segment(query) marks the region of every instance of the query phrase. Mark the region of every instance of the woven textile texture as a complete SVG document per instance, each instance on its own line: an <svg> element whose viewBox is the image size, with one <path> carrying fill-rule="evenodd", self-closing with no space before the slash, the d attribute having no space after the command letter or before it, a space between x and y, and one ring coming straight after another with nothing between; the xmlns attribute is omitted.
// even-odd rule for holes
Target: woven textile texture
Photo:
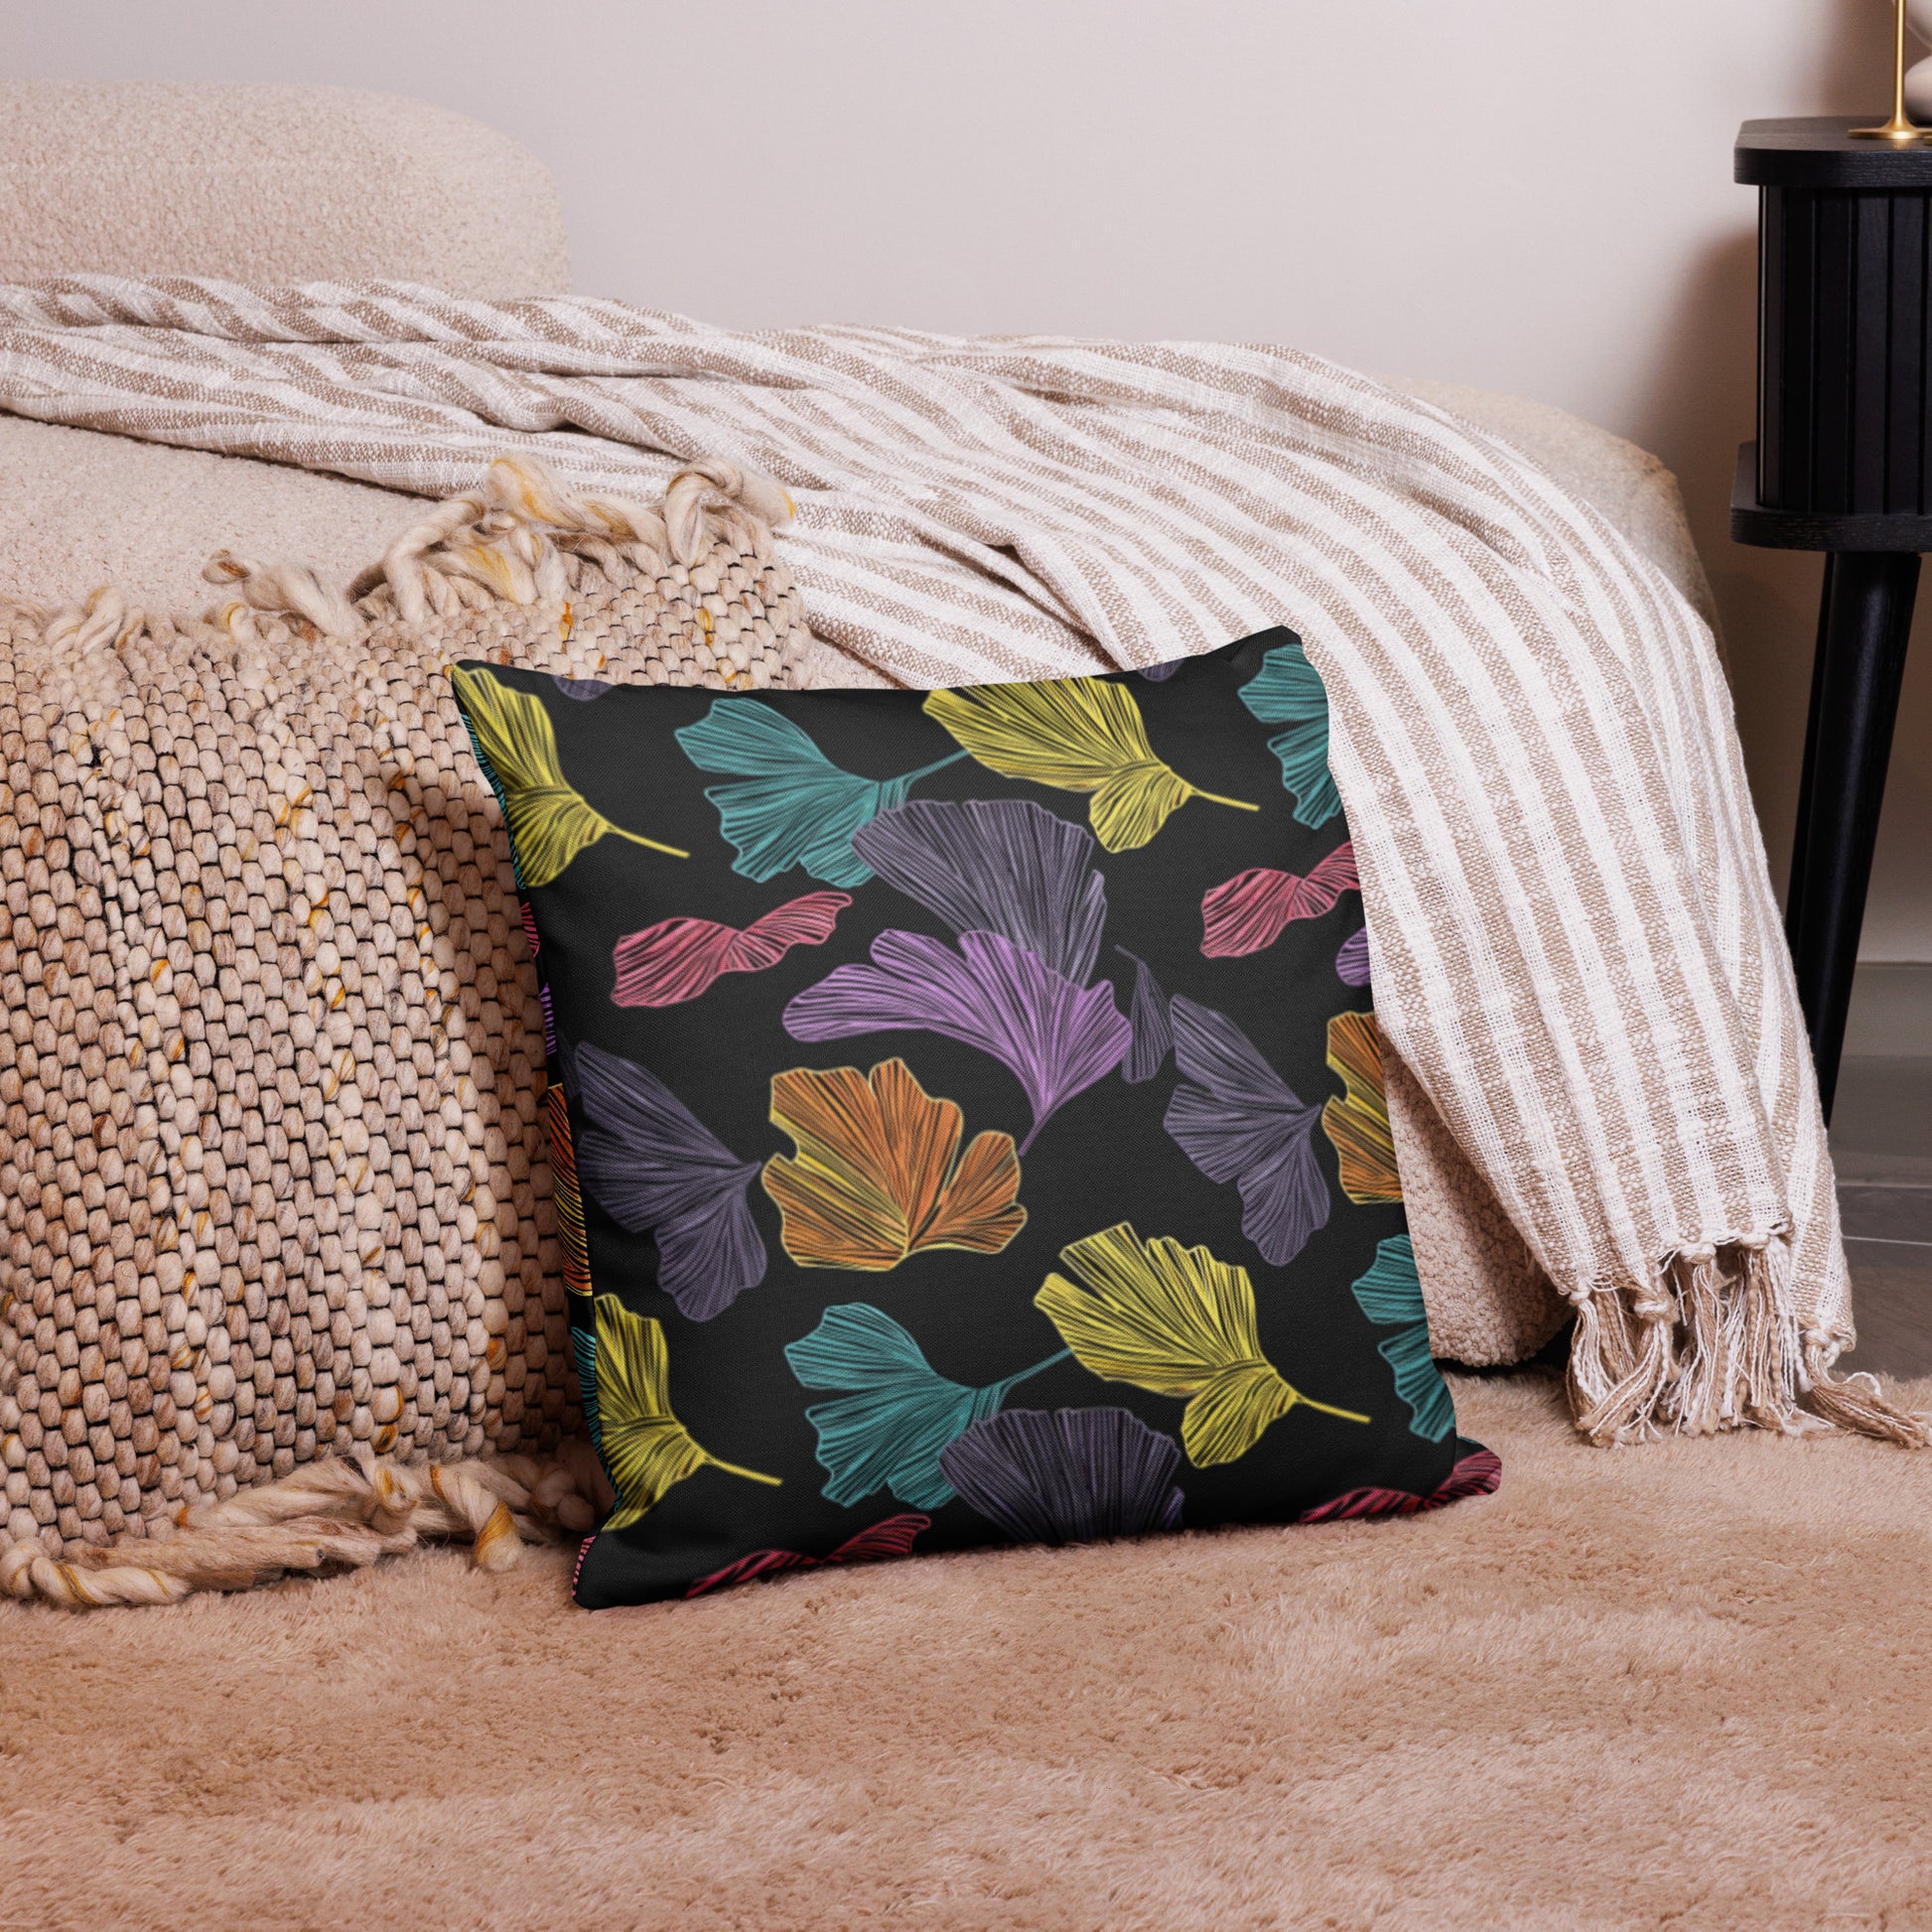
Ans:
<svg viewBox="0 0 1932 1932"><path fill-rule="evenodd" d="M1259 347L956 339L862 328L739 334L605 302L475 303L401 285L289 288L78 278L0 292L0 405L47 419L285 460L426 492L464 486L497 446L546 451L579 486L625 487L703 449L770 472L800 503L792 561L817 633L903 682L948 685L1157 663L1281 623L1302 634L1333 708L1332 769L1356 840L1380 1018L1390 1043L1577 1315L1571 1383L1580 1425L1598 1443L1748 1425L1791 1428L1803 1397L1824 1417L1923 1447L1932 1432L1831 1367L1854 1333L1833 1180L1801 1016L1721 668L1709 630L1662 572L1512 449L1384 386L1292 351Z"/></svg>
<svg viewBox="0 0 1932 1932"><path fill-rule="evenodd" d="M528 467L500 465L477 492L429 510L350 600L300 570L217 557L208 574L240 593L200 621L144 617L111 592L60 613L0 610L0 1423L9 1506L0 1540L92 1545L342 1448L450 1457L550 1444L576 1407L547 1164L541 1020L496 800L480 778L444 670L454 654L543 664L567 676L757 685L792 682L808 638L760 510L783 515L780 493L716 466L674 481L661 511L569 495Z"/></svg>

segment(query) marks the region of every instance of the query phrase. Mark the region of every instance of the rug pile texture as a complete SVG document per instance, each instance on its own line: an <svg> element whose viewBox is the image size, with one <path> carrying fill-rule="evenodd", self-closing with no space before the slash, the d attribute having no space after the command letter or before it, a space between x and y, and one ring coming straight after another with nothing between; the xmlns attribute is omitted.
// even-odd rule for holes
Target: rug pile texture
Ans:
<svg viewBox="0 0 1932 1932"><path fill-rule="evenodd" d="M1932 1709L1923 1585L1932 1568L1932 1460L1840 1435L1670 1443L1606 1457L1571 1430L1554 1376L1456 1380L1457 1412L1505 1460L1499 1495L1407 1521L1220 1533L1073 1550L1021 1550L795 1578L694 1601L589 1614L567 1608L568 1553L531 1551L505 1576L471 1570L461 1552L421 1552L371 1572L159 1610L69 1613L0 1603L0 1843L7 1847L0 1923L46 1931L284 1925L709 1928L1003 1928L1003 1932L1179 1932L1329 1925L1569 1931L1914 1927L1932 1922L1932 1847L1924 1775Z"/></svg>

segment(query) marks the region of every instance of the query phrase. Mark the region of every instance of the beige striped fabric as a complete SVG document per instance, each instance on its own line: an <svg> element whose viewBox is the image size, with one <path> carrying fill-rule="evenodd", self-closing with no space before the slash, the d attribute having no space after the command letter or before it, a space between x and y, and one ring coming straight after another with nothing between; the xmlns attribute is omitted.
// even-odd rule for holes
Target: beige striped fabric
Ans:
<svg viewBox="0 0 1932 1932"><path fill-rule="evenodd" d="M432 495L470 488L492 456L527 451L579 486L650 497L682 463L710 455L767 471L798 503L783 547L818 636L894 681L926 686L1150 664L1280 623L1301 632L1332 701L1332 763L1358 856L1383 1032L1578 1313L1571 1382L1580 1426L1599 1443L1735 1426L1804 1427L1802 1411L1923 1446L1932 1432L1887 1408L1870 1380L1829 1372L1854 1333L1831 1169L1793 982L1720 666L1707 628L1654 565L1508 446L1428 406L1308 355L1275 347L964 339L855 327L739 334L620 304L566 299L486 304L401 284L284 288L84 277L0 289L0 408L47 420L285 462Z"/></svg>

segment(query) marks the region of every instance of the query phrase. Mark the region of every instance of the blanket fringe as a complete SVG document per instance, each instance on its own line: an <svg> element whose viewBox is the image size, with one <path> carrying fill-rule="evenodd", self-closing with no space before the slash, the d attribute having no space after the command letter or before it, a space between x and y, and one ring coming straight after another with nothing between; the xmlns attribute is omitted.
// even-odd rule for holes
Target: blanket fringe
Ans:
<svg viewBox="0 0 1932 1932"><path fill-rule="evenodd" d="M676 564L690 569L720 542L767 562L773 551L772 529L790 520L796 505L779 485L754 471L717 459L688 464L670 479L659 510L625 498L575 493L533 459L505 456L492 461L477 488L430 507L345 589L330 586L306 565L283 560L257 561L221 549L207 562L202 577L234 594L202 615L242 641L256 637L256 616L275 617L318 636L353 638L372 621L392 614L411 623L501 601L520 606L567 598L581 586L587 566L621 585L639 572L654 577ZM110 585L79 603L38 615L48 644L83 650L102 640L117 646L167 621L150 616Z"/></svg>
<svg viewBox="0 0 1932 1932"><path fill-rule="evenodd" d="M1916 1415L1898 1408L1884 1396L1874 1378L1863 1372L1841 1379L1832 1374L1833 1345L1821 1338L1806 1337L1805 1364L1807 1392L1815 1413L1833 1425L1913 1449L1932 1449L1932 1417Z"/></svg>
<svg viewBox="0 0 1932 1932"><path fill-rule="evenodd" d="M1800 1335L1789 1290L1786 1243L1776 1239L1682 1250L1641 1291L1606 1285L1579 1300L1567 1377L1578 1429L1599 1448L1657 1439L1664 1434L1702 1435L1754 1426L1791 1435L1827 1424L1912 1448L1932 1447L1932 1422L1897 1408L1867 1374L1839 1380L1829 1372L1836 1346L1823 1338Z"/></svg>
<svg viewBox="0 0 1932 1932"><path fill-rule="evenodd" d="M446 499L399 535L380 562L354 578L333 619L352 625L340 635L357 635L362 620L393 612L409 623L501 599L520 606L567 597L578 585L587 562L621 583L634 570L654 577L674 563L691 568L719 541L748 550L762 562L772 554L772 527L788 521L796 506L782 488L755 472L716 459L689 465L670 479L660 512L628 499L573 493L539 463L507 455L491 462L477 491ZM307 588L270 569L234 561L244 599L256 608L309 613L292 595Z"/></svg>
<svg viewBox="0 0 1932 1932"><path fill-rule="evenodd" d="M177 1602L201 1590L241 1590L289 1574L361 1568L429 1539L468 1540L476 1567L497 1572L515 1565L525 1540L575 1540L588 1532L612 1498L593 1448L580 1440L564 1445L552 1459L513 1455L441 1464L404 1464L359 1445L351 1458L328 1457L221 1502L178 1510L173 1531L81 1551L67 1561L56 1560L37 1542L0 1549L0 1594L75 1609Z"/></svg>

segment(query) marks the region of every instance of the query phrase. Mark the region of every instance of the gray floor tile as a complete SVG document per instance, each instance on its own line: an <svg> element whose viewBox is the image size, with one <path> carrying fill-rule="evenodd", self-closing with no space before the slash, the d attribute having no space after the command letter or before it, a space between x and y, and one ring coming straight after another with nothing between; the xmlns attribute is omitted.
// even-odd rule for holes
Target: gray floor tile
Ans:
<svg viewBox="0 0 1932 1932"><path fill-rule="evenodd" d="M1909 1377L1932 1376L1932 1247L1915 1249L1896 1243L1848 1240L1847 1251L1853 1276L1855 1313L1860 1339L1857 1349L1843 1359L1846 1368Z"/></svg>
<svg viewBox="0 0 1932 1932"><path fill-rule="evenodd" d="M1932 1249L1932 1188L1902 1184L1882 1185L1840 1181L1839 1197L1846 1238L1882 1241L1923 1243Z"/></svg>
<svg viewBox="0 0 1932 1932"><path fill-rule="evenodd" d="M1831 1135L1860 1333L1860 1347L1845 1360L1850 1367L1906 1376L1932 1375L1932 1058L1854 1058L1844 1061Z"/></svg>
<svg viewBox="0 0 1932 1932"><path fill-rule="evenodd" d="M1840 1181L1932 1185L1932 1057L1865 1058L1848 1056L1842 1066L1830 1139Z"/></svg>

